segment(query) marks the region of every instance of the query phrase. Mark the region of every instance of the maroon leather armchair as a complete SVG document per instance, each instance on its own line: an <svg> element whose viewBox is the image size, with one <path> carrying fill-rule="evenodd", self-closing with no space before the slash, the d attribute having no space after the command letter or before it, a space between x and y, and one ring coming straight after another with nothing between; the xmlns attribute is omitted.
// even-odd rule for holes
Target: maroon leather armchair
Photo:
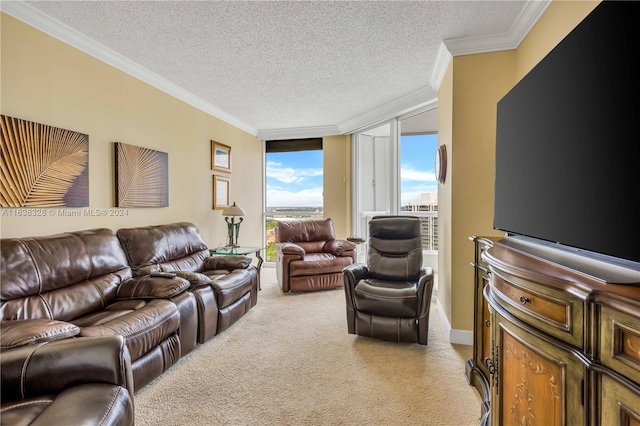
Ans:
<svg viewBox="0 0 640 426"><path fill-rule="evenodd" d="M25 335L34 338L33 331L46 329L50 331L55 328L54 322L43 320L27 320L22 323L26 329L20 330L15 329L2 341L3 349L0 358L0 372L2 387L0 414L2 425L111 425L134 426L133 382L130 357L124 338L116 335L97 337L68 338L51 342L45 335L40 335L36 340L24 339ZM11 327L20 321L11 321ZM45 339L38 344L39 339Z"/></svg>
<svg viewBox="0 0 640 426"><path fill-rule="evenodd" d="M337 288L344 285L342 270L356 261L355 249L356 245L349 241L336 239L333 224L330 218L318 220L303 220L279 221L276 228L276 258L277 280L283 292L304 292Z"/></svg>

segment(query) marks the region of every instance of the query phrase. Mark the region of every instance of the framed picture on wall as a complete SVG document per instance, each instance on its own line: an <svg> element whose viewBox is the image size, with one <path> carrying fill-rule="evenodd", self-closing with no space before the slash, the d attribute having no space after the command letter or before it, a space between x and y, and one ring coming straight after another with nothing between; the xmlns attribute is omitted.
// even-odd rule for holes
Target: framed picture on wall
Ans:
<svg viewBox="0 0 640 426"><path fill-rule="evenodd" d="M211 140L211 168L215 171L219 171L229 173L231 172L231 148L230 146Z"/></svg>
<svg viewBox="0 0 640 426"><path fill-rule="evenodd" d="M224 209L230 206L230 178L214 175L213 178L213 209Z"/></svg>

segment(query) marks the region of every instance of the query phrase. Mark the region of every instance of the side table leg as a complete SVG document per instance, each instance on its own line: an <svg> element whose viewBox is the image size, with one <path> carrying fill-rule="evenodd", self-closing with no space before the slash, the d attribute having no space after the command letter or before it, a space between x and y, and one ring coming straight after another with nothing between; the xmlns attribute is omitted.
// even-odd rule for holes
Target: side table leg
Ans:
<svg viewBox="0 0 640 426"><path fill-rule="evenodd" d="M260 276L261 268L261 267L263 263L263 258L261 257L260 250L259 250L257 251L256 252L256 256L258 260L257 267L258 274L259 290L261 290Z"/></svg>

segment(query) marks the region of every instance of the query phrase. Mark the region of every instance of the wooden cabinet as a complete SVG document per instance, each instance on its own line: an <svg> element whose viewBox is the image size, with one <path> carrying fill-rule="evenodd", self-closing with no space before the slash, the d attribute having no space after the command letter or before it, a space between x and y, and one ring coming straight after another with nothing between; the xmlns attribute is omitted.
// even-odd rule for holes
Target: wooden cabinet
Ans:
<svg viewBox="0 0 640 426"><path fill-rule="evenodd" d="M593 402L597 409L596 414L598 421L595 423L601 425L624 426L640 426L640 390L635 386L621 379L616 379L605 373L598 375L597 380L599 390L596 394L600 396Z"/></svg>
<svg viewBox="0 0 640 426"><path fill-rule="evenodd" d="M494 244L492 239L474 236L469 238L474 244L474 261L470 263L474 270L474 343L473 358L466 361L465 372L468 382L477 389L482 399L482 409L481 426L489 423L489 410L490 388L488 379L489 373L487 361L491 360L491 325L490 314L487 302L483 297L484 288L489 284L489 271L488 266L482 258L482 253Z"/></svg>
<svg viewBox="0 0 640 426"><path fill-rule="evenodd" d="M632 269L615 270L613 274L606 272L605 276L622 277L624 285L593 276L593 267L587 275L565 259L556 260L553 249L541 256L538 250L533 254L517 242L498 240L484 245L476 239L476 248L481 257L480 261L474 260L482 272L476 271L476 322L473 359L466 362L471 385L486 379L490 388L488 401L483 402L483 412L489 413L482 421L495 425L640 425L640 271ZM485 305L490 314L488 332L478 324L485 321ZM489 284L479 282L484 275Z"/></svg>
<svg viewBox="0 0 640 426"><path fill-rule="evenodd" d="M569 346L550 341L537 330L509 318L504 310L496 309L492 314L494 345L494 356L491 362L492 367L491 424L502 425L577 425L584 424L584 412L583 399L586 374L586 361L580 353Z"/></svg>

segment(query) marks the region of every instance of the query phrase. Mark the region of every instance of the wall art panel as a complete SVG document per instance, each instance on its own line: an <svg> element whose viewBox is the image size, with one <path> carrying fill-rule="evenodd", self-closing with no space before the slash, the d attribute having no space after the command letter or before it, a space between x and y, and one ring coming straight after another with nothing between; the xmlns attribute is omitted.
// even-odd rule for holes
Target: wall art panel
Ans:
<svg viewBox="0 0 640 426"><path fill-rule="evenodd" d="M115 142L115 149L116 207L168 207L168 154L151 149Z"/></svg>
<svg viewBox="0 0 640 426"><path fill-rule="evenodd" d="M0 207L35 207L52 206L85 207L89 206L89 139L89 135L7 116L0 114Z"/></svg>

